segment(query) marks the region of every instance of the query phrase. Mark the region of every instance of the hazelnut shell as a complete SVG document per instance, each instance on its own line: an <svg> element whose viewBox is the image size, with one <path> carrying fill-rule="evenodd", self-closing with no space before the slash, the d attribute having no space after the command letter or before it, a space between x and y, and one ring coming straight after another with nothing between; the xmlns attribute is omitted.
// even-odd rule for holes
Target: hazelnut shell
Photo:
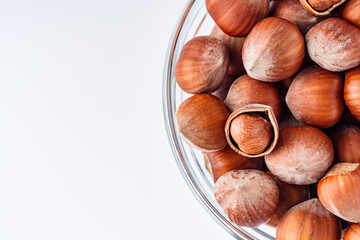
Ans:
<svg viewBox="0 0 360 240"><path fill-rule="evenodd" d="M346 72L345 78L344 89L344 99L345 103L354 117L358 120L360 120L360 70L360 66L358 67Z"/></svg>
<svg viewBox="0 0 360 240"><path fill-rule="evenodd" d="M301 126L299 127L286 127L281 129L279 135L279 140L275 149L270 154L265 156L265 163L272 174L280 180L289 184L306 185L317 182L326 172L333 162L334 154L332 143L328 136L319 129L309 126Z"/></svg>
<svg viewBox="0 0 360 240"><path fill-rule="evenodd" d="M357 224L353 224L349 227L344 236L344 240L359 240L360 238L360 225L359 223Z"/></svg>
<svg viewBox="0 0 360 240"><path fill-rule="evenodd" d="M335 153L335 162L341 162L360 163L360 128L352 125L348 125L346 126L339 126L336 131L332 134L331 139L332 139Z"/></svg>
<svg viewBox="0 0 360 240"><path fill-rule="evenodd" d="M322 128L327 128L336 124L341 118L344 107L342 96L343 88L343 79L341 74L332 72L325 70L318 66L313 66L304 70L296 76L287 93L285 100L287 105L295 118L307 124Z"/></svg>
<svg viewBox="0 0 360 240"><path fill-rule="evenodd" d="M332 17L334 18L329 18L321 22L309 30L305 38L309 55L311 59L323 68L330 71L337 72L345 71L360 65L360 29L357 28L343 19Z"/></svg>
<svg viewBox="0 0 360 240"><path fill-rule="evenodd" d="M229 53L227 48L223 42L219 39L211 36L199 36L201 37L196 37L186 43L183 47L176 65L175 72L175 78L180 88L184 91L191 94L212 92L219 88L223 82L226 73L229 65Z"/></svg>
<svg viewBox="0 0 360 240"><path fill-rule="evenodd" d="M360 223L360 190L359 186L360 180L360 163L337 163L331 168L323 178L319 181L317 190L319 199L322 204L326 208L335 215L347 221L356 223Z"/></svg>
<svg viewBox="0 0 360 240"><path fill-rule="evenodd" d="M281 116L281 102L278 90L273 84L260 81L256 80L252 78L247 75L244 75L235 80L235 82L231 86L229 90L228 94L224 102L230 110L232 112L241 107L243 107L249 104L261 104L271 106L278 121L280 120Z"/></svg>
<svg viewBox="0 0 360 240"><path fill-rule="evenodd" d="M231 114L228 118L226 123L225 130L226 138L230 147L237 153L247 157L254 157L252 158L264 156L272 152L276 145L278 141L279 135L279 129L277 121L274 113L271 107L266 105L256 104L250 104L240 108L233 112ZM263 116L270 124L272 129L273 135L271 142L266 150L261 153L257 154L249 154L241 150L236 143L233 138L230 131L233 120L237 117L242 114L251 114L259 114Z"/></svg>
<svg viewBox="0 0 360 240"><path fill-rule="evenodd" d="M341 10L341 17L359 28L360 28L360 0L348 0L342 5Z"/></svg>
<svg viewBox="0 0 360 240"><path fill-rule="evenodd" d="M210 94L197 94L182 102L175 115L177 129L181 136L192 146L203 151L217 151L227 146L227 142L224 130L225 124L229 114L228 110L222 101L216 97Z"/></svg>
<svg viewBox="0 0 360 240"><path fill-rule="evenodd" d="M306 11L315 16L316 16L320 17L329 15L332 11L344 3L346 0L300 0L300 2Z"/></svg>
<svg viewBox="0 0 360 240"><path fill-rule="evenodd" d="M339 240L341 235L341 228L339 219L336 217L323 207L317 198L314 198L301 203L295 206L288 211L281 221L276 231L276 240L302 239L331 240Z"/></svg>
<svg viewBox="0 0 360 240"><path fill-rule="evenodd" d="M277 206L279 198L279 189L274 179L263 171L246 169L247 170L235 170L227 173L218 179L219 180L215 183L214 192L215 199L224 211L231 221L240 226L251 227L255 227L266 222L273 214Z"/></svg>
<svg viewBox="0 0 360 240"><path fill-rule="evenodd" d="M275 82L283 80L290 77L300 69L305 55L305 45L303 36L297 27L289 21L281 18L273 17L269 17L256 24L245 40L242 53L244 66L248 75L254 79L269 82Z"/></svg>

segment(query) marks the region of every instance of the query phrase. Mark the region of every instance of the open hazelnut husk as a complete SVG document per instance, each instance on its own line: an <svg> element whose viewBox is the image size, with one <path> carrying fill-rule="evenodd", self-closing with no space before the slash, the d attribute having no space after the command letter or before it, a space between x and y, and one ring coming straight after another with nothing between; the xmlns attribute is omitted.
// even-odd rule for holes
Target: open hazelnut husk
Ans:
<svg viewBox="0 0 360 240"><path fill-rule="evenodd" d="M274 113L271 106L257 104L249 104L234 111L227 120L225 127L225 132L228 143L233 150L239 154L248 157L260 157L269 154L276 146L279 136L279 127Z"/></svg>
<svg viewBox="0 0 360 240"><path fill-rule="evenodd" d="M300 0L300 2L306 11L315 16L325 16L329 15L332 11L344 3L347 0Z"/></svg>

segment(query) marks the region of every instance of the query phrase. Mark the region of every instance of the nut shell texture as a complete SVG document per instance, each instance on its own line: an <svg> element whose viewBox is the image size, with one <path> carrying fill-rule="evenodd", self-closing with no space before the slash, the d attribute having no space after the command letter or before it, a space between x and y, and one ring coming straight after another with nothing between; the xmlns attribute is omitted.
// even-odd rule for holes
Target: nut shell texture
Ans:
<svg viewBox="0 0 360 240"><path fill-rule="evenodd" d="M342 126L340 129L336 131L332 137L333 145L334 145L335 157L335 161L340 162L360 163L360 128L355 126L349 125L347 126Z"/></svg>
<svg viewBox="0 0 360 240"><path fill-rule="evenodd" d="M291 22L297 26L302 33L302 34L306 34L308 30L318 23L318 22L322 19L312 15L306 11L300 3L299 0L275 0L274 3L274 7L271 16L285 19Z"/></svg>
<svg viewBox="0 0 360 240"><path fill-rule="evenodd" d="M273 175L282 181L290 184L305 185L311 184L317 182L322 177L333 162L334 154L332 143L325 133L318 129L310 126L304 126L300 127L286 127L280 130L279 139L276 147L269 155L265 156L265 162L268 168Z"/></svg>
<svg viewBox="0 0 360 240"><path fill-rule="evenodd" d="M360 224L352 224L346 232L344 236L344 240L359 240L360 238Z"/></svg>
<svg viewBox="0 0 360 240"><path fill-rule="evenodd" d="M318 199L315 198L310 200L303 202L290 209L281 221L277 229L276 234L276 240L311 240L309 239L318 240L339 240L341 235L340 220L324 208L321 204Z"/></svg>
<svg viewBox="0 0 360 240"><path fill-rule="evenodd" d="M206 7L208 12L215 22L220 28L224 32L229 35L239 37L244 36L249 33L255 24L267 16L269 8L269 0L206 0Z"/></svg>
<svg viewBox="0 0 360 240"><path fill-rule="evenodd" d="M348 107L353 116L358 120L360 120L360 67L351 70L347 72L346 71L344 90L344 97L345 103Z"/></svg>
<svg viewBox="0 0 360 240"><path fill-rule="evenodd" d="M285 99L288 107L296 119L308 124L321 128L327 128L336 124L340 119L343 113L344 105L342 97L343 87L343 80L340 74L331 72L323 69L318 66L314 66L304 70L296 76L289 89Z"/></svg>
<svg viewBox="0 0 360 240"><path fill-rule="evenodd" d="M348 21L354 25L358 27L360 27L360 0L348 0L342 5L341 16L342 18Z"/></svg>
<svg viewBox="0 0 360 240"><path fill-rule="evenodd" d="M190 94L213 92L220 87L223 81L229 65L229 52L225 45L220 39L209 36L200 36L188 41L184 46L180 54L180 56L176 65L175 74L176 80L181 89Z"/></svg>
<svg viewBox="0 0 360 240"><path fill-rule="evenodd" d="M345 71L360 65L360 30L351 24L344 20L339 18L328 18L310 29L305 38L306 40L308 52L311 59L323 68L330 71L337 72Z"/></svg>
<svg viewBox="0 0 360 240"><path fill-rule="evenodd" d="M229 113L226 107L222 101L216 97L210 94L196 94L183 102L179 107L175 115L177 130L188 143L197 148L204 151L214 151L219 150L227 146L227 142L224 129L226 121L229 115Z"/></svg>
<svg viewBox="0 0 360 240"><path fill-rule="evenodd" d="M275 82L288 78L297 72L301 66L305 55L305 48L304 39L298 28L292 23L285 19L273 17L269 17L256 24L255 26L246 38L243 48L243 61L247 74L251 77L255 79L267 82Z"/></svg>
<svg viewBox="0 0 360 240"><path fill-rule="evenodd" d="M228 146L221 150L213 152L208 152L204 153L204 158L208 160L210 164L213 177L215 182L223 175L233 170L250 169L256 169L261 170L265 166L263 158L249 158L238 154L234 151Z"/></svg>
<svg viewBox="0 0 360 240"><path fill-rule="evenodd" d="M347 221L356 223L360 223L360 189L359 185L360 181L360 163L339 163L334 165L319 183L317 191L320 202L331 212L337 216Z"/></svg>
<svg viewBox="0 0 360 240"><path fill-rule="evenodd" d="M216 200L225 212L231 221L240 226L255 227L267 221L273 214L277 206L279 198L279 189L274 179L267 174L258 170L236 170L228 173L219 178L214 187L214 195Z"/></svg>
<svg viewBox="0 0 360 240"><path fill-rule="evenodd" d="M230 88L227 96L224 102L232 112L241 107L243 107L249 104L262 104L267 105L272 107L275 115L278 121L280 120L281 116L281 102L278 90L274 85L256 80L252 78L247 75L243 75L236 80L235 81Z"/></svg>

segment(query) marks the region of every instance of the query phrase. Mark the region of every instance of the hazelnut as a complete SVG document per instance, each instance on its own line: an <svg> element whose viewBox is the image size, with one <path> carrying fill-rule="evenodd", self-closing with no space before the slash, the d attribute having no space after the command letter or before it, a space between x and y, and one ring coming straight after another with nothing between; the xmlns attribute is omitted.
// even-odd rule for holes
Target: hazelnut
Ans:
<svg viewBox="0 0 360 240"><path fill-rule="evenodd" d="M218 38L222 40L228 49L229 51L230 60L229 67L227 72L228 73L226 74L239 76L245 74L245 70L243 65L242 56L242 50L245 39L245 37L234 37L230 36L225 33L216 25L215 25L210 35Z"/></svg>
<svg viewBox="0 0 360 240"><path fill-rule="evenodd" d="M273 214L277 206L279 198L279 189L274 179L264 172L257 170L235 170L227 173L218 179L219 180L215 183L214 192L215 199L224 211L231 221L240 226L251 227L255 227L266 222Z"/></svg>
<svg viewBox="0 0 360 240"><path fill-rule="evenodd" d="M319 182L317 191L320 202L324 205L324 207L335 215L347 221L356 223L360 223L360 190L359 186L360 178L360 163L336 163Z"/></svg>
<svg viewBox="0 0 360 240"><path fill-rule="evenodd" d="M243 61L247 74L254 79L269 82L276 82L290 77L298 71L303 61L305 54L305 48L304 39L298 28L292 23L285 19L274 17L269 17L256 24L245 40L243 48Z"/></svg>
<svg viewBox="0 0 360 240"><path fill-rule="evenodd" d="M223 81L229 65L229 52L225 45L220 39L209 36L200 36L188 41L184 46L181 52L175 68L175 77L177 82L181 89L190 94L213 92L220 87Z"/></svg>
<svg viewBox="0 0 360 240"><path fill-rule="evenodd" d="M229 147L231 146L228 146L223 149L218 151L212 152L207 152L203 153L205 161L209 163L208 167L212 174L214 181L215 182L224 174L233 170L250 169L255 169L262 170L265 164L264 163L263 158L249 158L238 154Z"/></svg>
<svg viewBox="0 0 360 240"><path fill-rule="evenodd" d="M341 235L340 220L323 207L317 198L315 198L301 203L295 206L288 211L281 221L276 231L276 240L300 239L333 240L339 240Z"/></svg>
<svg viewBox="0 0 360 240"><path fill-rule="evenodd" d="M304 185L315 183L322 177L333 162L334 154L332 143L328 136L319 129L309 126L302 126L298 127L286 127L280 130L278 143L275 149L270 154L265 156L265 163L272 174L280 180L289 184Z"/></svg>
<svg viewBox="0 0 360 240"><path fill-rule="evenodd" d="M277 121L272 109L270 106L257 104L249 104L234 111L228 118L225 128L225 132L228 143L233 150L239 154L248 157L260 157L269 154L275 147L278 140L279 130Z"/></svg>
<svg viewBox="0 0 360 240"><path fill-rule="evenodd" d="M333 142L335 154L335 161L340 162L360 163L360 128L352 125L343 126L339 127L335 133L331 137Z"/></svg>
<svg viewBox="0 0 360 240"><path fill-rule="evenodd" d="M348 107L353 116L358 120L360 120L360 103L359 105L360 99L360 66L358 67L353 69L347 72L346 73L345 77L344 92L344 97L345 103Z"/></svg>
<svg viewBox="0 0 360 240"><path fill-rule="evenodd" d="M357 224L352 224L346 232L344 238L344 240L359 240L360 238L360 225L359 223Z"/></svg>
<svg viewBox="0 0 360 240"><path fill-rule="evenodd" d="M203 151L214 151L219 150L227 146L227 142L224 130L226 121L229 115L229 113L226 107L222 101L216 97L210 94L197 94L182 102L176 113L175 117L177 130L184 139L191 145Z"/></svg>
<svg viewBox="0 0 360 240"><path fill-rule="evenodd" d="M261 104L271 106L278 121L281 117L281 102L278 90L274 85L256 80L252 78L247 75L243 75L236 80L235 81L230 88L227 96L224 102L230 110L232 112L241 107L243 107L249 104Z"/></svg>
<svg viewBox="0 0 360 240"><path fill-rule="evenodd" d="M346 1L347 0L300 0L300 2L306 11L315 16L324 16L328 15L334 10Z"/></svg>
<svg viewBox="0 0 360 240"><path fill-rule="evenodd" d="M305 37L307 45L308 52L311 59L325 69L330 71L337 72L345 71L360 65L360 30L351 24L340 18L328 18L315 26L309 30Z"/></svg>
<svg viewBox="0 0 360 240"><path fill-rule="evenodd" d="M327 128L336 124L340 119L343 112L344 106L342 98L343 86L343 80L341 74L331 72L323 69L318 66L313 66L304 70L296 76L287 93L285 101L286 101L287 105L295 118L305 123L321 128Z"/></svg>
<svg viewBox="0 0 360 240"><path fill-rule="evenodd" d="M310 199L310 192L308 187L307 186L303 186L293 185L285 183L274 177L273 177L277 183L279 188L280 193L279 198L279 202L277 208L272 216L266 224L267 225L273 227L277 227L280 222L281 219L286 213L290 208L300 203L309 199Z"/></svg>
<svg viewBox="0 0 360 240"><path fill-rule="evenodd" d="M291 22L297 26L301 32L302 34L306 34L308 30L318 23L321 19L321 18L312 15L305 10L301 4L299 0L276 0L271 2L273 2L273 8L270 15L274 17L277 17L285 19Z"/></svg>
<svg viewBox="0 0 360 240"><path fill-rule="evenodd" d="M258 115L252 114L242 114L234 118L230 127L230 133L232 137L237 144L240 150L248 154L259 154L266 150L271 142L273 135L272 127L269 122L262 117Z"/></svg>
<svg viewBox="0 0 360 240"><path fill-rule="evenodd" d="M341 17L354 25L360 28L360 0L347 0L342 6L341 13Z"/></svg>
<svg viewBox="0 0 360 240"><path fill-rule="evenodd" d="M207 0L205 1L208 12L215 22L220 28L222 31L231 36L242 37L249 33L255 24L267 16L269 8L269 0L260 0L256 1L252 0Z"/></svg>

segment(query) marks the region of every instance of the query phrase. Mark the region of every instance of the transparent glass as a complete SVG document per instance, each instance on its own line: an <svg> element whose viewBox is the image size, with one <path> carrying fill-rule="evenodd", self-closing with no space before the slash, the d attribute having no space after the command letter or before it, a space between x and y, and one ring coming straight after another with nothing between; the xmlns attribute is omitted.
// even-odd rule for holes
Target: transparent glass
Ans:
<svg viewBox="0 0 360 240"><path fill-rule="evenodd" d="M271 239L275 239L275 230L264 225L257 228L245 228L237 226L231 222L216 202L213 195L213 183L212 178L206 170L203 159L202 153L192 148L183 142L176 130L174 120L175 112L180 103L185 100L189 96L178 87L175 80L174 72L174 68L184 43L196 36L209 34L214 24L211 18L207 14L204 0L190 0L185 8L175 29L168 49L165 64L163 83L163 108L166 128L170 145L179 168L187 184L201 204L207 211L220 225L237 239L242 239L246 240L255 239L264 240Z"/></svg>

